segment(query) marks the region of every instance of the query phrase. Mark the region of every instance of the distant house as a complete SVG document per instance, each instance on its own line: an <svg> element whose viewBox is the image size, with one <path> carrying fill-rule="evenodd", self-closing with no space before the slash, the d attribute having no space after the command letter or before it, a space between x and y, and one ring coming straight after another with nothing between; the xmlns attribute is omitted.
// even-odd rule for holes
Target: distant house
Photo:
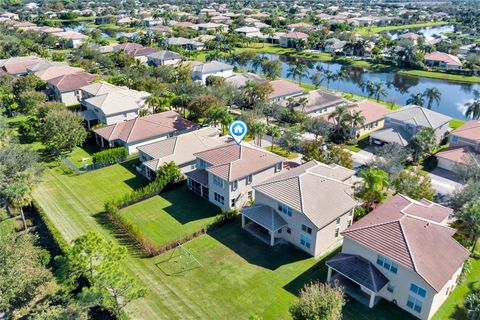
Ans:
<svg viewBox="0 0 480 320"><path fill-rule="evenodd" d="M262 34L258 28L254 27L245 26L245 27L238 28L234 30L236 34L242 35L248 37L261 37L262 35Z"/></svg>
<svg viewBox="0 0 480 320"><path fill-rule="evenodd" d="M351 183L346 182L355 172L337 165L330 166L315 161L311 161L291 169L264 182L258 183L253 187L255 194L255 204L241 210L242 218L242 227L260 239L272 246L284 242L288 242L316 257L320 256L342 241L341 233L353 223L354 208L356 204Z"/></svg>
<svg viewBox="0 0 480 320"><path fill-rule="evenodd" d="M343 242L342 251L325 262L328 268L327 281L336 287L342 287L346 294L371 308L384 299L407 311L416 317L425 320L430 319L457 285L464 263L471 254L453 238L455 230L447 225L447 220L453 210L426 200L416 201L400 194L391 198L343 232Z"/></svg>
<svg viewBox="0 0 480 320"><path fill-rule="evenodd" d="M326 114L334 111L336 107L346 105L347 101L338 95L334 93L327 91L318 89L320 90L313 90L307 93L295 97L297 101L302 98L306 98L307 102L305 106L301 106L297 107L297 110L314 117L319 115Z"/></svg>
<svg viewBox="0 0 480 320"><path fill-rule="evenodd" d="M203 50L204 48L204 43L199 41L194 40L181 37L174 37L166 39L169 46L173 46L182 48L184 50Z"/></svg>
<svg viewBox="0 0 480 320"><path fill-rule="evenodd" d="M148 62L148 56L158 51L159 50L154 48L148 47L142 47L142 48L126 50L124 50L124 53L129 56L133 57L137 60L144 64Z"/></svg>
<svg viewBox="0 0 480 320"><path fill-rule="evenodd" d="M54 100L62 102L68 106L78 104L81 97L81 88L91 83L95 77L95 75L83 72L78 73L63 75L53 78L47 81L47 87L49 91L50 98Z"/></svg>
<svg viewBox="0 0 480 320"><path fill-rule="evenodd" d="M330 38L332 39L327 39L325 42L324 51L328 53L334 53L343 51L343 49L347 42L346 41L342 41L338 39L334 38Z"/></svg>
<svg viewBox="0 0 480 320"><path fill-rule="evenodd" d="M409 32L408 32L398 36L398 39L406 43L407 44L413 45L417 45L418 41L422 36L415 33Z"/></svg>
<svg viewBox="0 0 480 320"><path fill-rule="evenodd" d="M195 163L196 158L194 154L200 152L225 144L227 139L219 137L220 132L217 128L206 127L200 129L152 143L143 145L137 148L139 153L141 163L139 170L144 176L151 180L155 179L155 175L159 168L164 164L173 161L180 169L184 173L196 170Z"/></svg>
<svg viewBox="0 0 480 320"><path fill-rule="evenodd" d="M65 31L63 32L53 33L53 35L65 41L64 47L67 48L77 48L81 46L88 38L89 37L85 35L77 32L71 31Z"/></svg>
<svg viewBox="0 0 480 320"><path fill-rule="evenodd" d="M292 82L285 80L274 80L269 82L273 90L271 94L269 95L269 99L275 102L278 102L289 98L301 95L305 91L300 86Z"/></svg>
<svg viewBox="0 0 480 320"><path fill-rule="evenodd" d="M462 63L458 57L453 55L442 52L440 52L436 51L431 53L425 54L424 59L424 61L425 65L429 66L442 68L449 69L458 69L462 68Z"/></svg>
<svg viewBox="0 0 480 320"><path fill-rule="evenodd" d="M165 35L171 32L171 28L167 26L161 25L153 25L155 26L151 26L147 29L150 31L158 34Z"/></svg>
<svg viewBox="0 0 480 320"><path fill-rule="evenodd" d="M453 171L455 165L460 165L465 164L468 159L468 154L480 154L480 121L472 119L450 133L449 143L450 142L449 147L435 154L438 160L438 167L442 168L446 170Z"/></svg>
<svg viewBox="0 0 480 320"><path fill-rule="evenodd" d="M185 119L172 110L159 113L140 117L98 128L93 130L97 144L103 147L112 147L125 146L129 154L136 153L138 147L148 144L163 140L176 135L187 132L196 128L196 124Z"/></svg>
<svg viewBox="0 0 480 320"><path fill-rule="evenodd" d="M413 105L409 105L389 113L385 115L384 128L373 132L370 135L370 142L374 144L381 145L385 143L390 143L394 142L406 147L413 136L427 128L431 128L435 130L435 136L438 143L446 136L444 135L448 132L450 117L444 115L422 107Z"/></svg>
<svg viewBox="0 0 480 320"><path fill-rule="evenodd" d="M0 69L5 72L12 76L16 77L24 75L28 73L27 67L35 65L41 62L47 61L39 57L33 56L26 56L24 57L14 57L0 60Z"/></svg>
<svg viewBox="0 0 480 320"><path fill-rule="evenodd" d="M266 82L267 80L263 77L257 74L248 72L244 72L242 73L235 73L233 76L226 78L226 82L227 82L238 88L244 88L248 81L254 81L255 83Z"/></svg>
<svg viewBox="0 0 480 320"><path fill-rule="evenodd" d="M279 39L279 43L281 47L290 48L297 48L300 42L301 43L305 43L308 39L308 35L302 32L288 32L290 33L280 35Z"/></svg>
<svg viewBox="0 0 480 320"><path fill-rule="evenodd" d="M147 60L148 64L153 66L166 65L174 65L180 62L182 58L181 55L175 52L171 51L162 50L157 52L152 53L147 56Z"/></svg>
<svg viewBox="0 0 480 320"><path fill-rule="evenodd" d="M233 66L221 62L215 61L211 61L202 64L194 66L192 72L192 79L201 83L202 84L206 84L206 79L210 76L216 76L226 78L233 76Z"/></svg>
<svg viewBox="0 0 480 320"><path fill-rule="evenodd" d="M313 30L314 28L312 25L302 22L298 23L289 24L287 27L289 31L294 31L298 29L309 30Z"/></svg>
<svg viewBox="0 0 480 320"><path fill-rule="evenodd" d="M188 188L194 193L208 200L212 203L223 209L242 208L253 196L252 186L267 180L279 174L282 170L284 158L249 144L244 144L228 143L228 144L214 148L201 152L195 154L196 158L196 170L187 173L188 180L187 181Z"/></svg>
<svg viewBox="0 0 480 320"><path fill-rule="evenodd" d="M359 112L364 118L364 123L361 127L355 128L356 133L358 137L373 132L373 131L384 127L384 121L385 117L390 111L388 108L381 104L368 100L364 100L348 106L348 109L350 112L355 111Z"/></svg>
<svg viewBox="0 0 480 320"><path fill-rule="evenodd" d="M26 69L28 73L33 73L50 68L51 67L59 66L63 66L65 67L69 65L65 62L57 62L45 60L41 60L36 63L28 66L27 65Z"/></svg>
<svg viewBox="0 0 480 320"><path fill-rule="evenodd" d="M138 117L140 109L146 109L145 101L151 94L147 92L134 90L123 87L116 86L103 82L98 82L87 85L81 88L81 114L85 119L89 128L99 123L108 125L133 119Z"/></svg>
<svg viewBox="0 0 480 320"><path fill-rule="evenodd" d="M228 26L224 24L210 23L204 23L200 24L194 25L195 29L199 31L219 31L224 32L228 31Z"/></svg>

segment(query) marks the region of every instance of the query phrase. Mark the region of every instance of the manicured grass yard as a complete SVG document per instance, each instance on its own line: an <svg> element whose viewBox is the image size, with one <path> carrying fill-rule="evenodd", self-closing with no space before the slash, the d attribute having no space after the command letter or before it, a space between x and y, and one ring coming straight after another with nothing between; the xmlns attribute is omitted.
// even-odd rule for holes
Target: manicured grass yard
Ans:
<svg viewBox="0 0 480 320"><path fill-rule="evenodd" d="M159 244L165 244L181 238L182 236L191 234L207 224L213 222L220 209L200 197L196 196L187 189L185 185L170 191L169 191L121 210L121 214L126 217L129 221L139 227L146 236L151 240Z"/></svg>

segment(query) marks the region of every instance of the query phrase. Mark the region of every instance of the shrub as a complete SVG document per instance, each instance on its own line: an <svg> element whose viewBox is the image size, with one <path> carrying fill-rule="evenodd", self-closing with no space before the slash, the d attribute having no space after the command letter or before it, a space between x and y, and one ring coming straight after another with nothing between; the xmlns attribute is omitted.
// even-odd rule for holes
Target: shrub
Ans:
<svg viewBox="0 0 480 320"><path fill-rule="evenodd" d="M367 214L367 210L365 208L361 206L356 206L354 210L354 219L357 220L361 219L363 217Z"/></svg>
<svg viewBox="0 0 480 320"><path fill-rule="evenodd" d="M92 160L94 164L101 163L99 164L107 165L111 165L119 162L124 161L128 154L127 149L124 147L116 147L118 148L113 148L104 150L93 154L92 156Z"/></svg>

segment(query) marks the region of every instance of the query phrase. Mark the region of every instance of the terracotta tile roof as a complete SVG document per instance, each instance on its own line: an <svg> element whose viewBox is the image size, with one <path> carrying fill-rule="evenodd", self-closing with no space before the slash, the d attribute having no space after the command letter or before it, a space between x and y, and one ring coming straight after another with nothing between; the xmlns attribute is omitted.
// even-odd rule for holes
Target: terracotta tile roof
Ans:
<svg viewBox="0 0 480 320"><path fill-rule="evenodd" d="M301 98L305 96L308 100L307 104L303 110L303 111L307 113L314 112L320 109L341 104L345 102L345 100L339 96L333 93L327 91L321 90L313 90L304 95L297 97Z"/></svg>
<svg viewBox="0 0 480 320"><path fill-rule="evenodd" d="M271 198L287 205L297 211L304 214L315 225L320 228L328 224L355 207L357 203L354 199L352 185L343 182L332 177L336 176L339 169L335 166L331 167L322 163L311 161L295 168L293 168L265 182L262 182L254 186L255 191L266 195ZM348 169L342 168L349 172L350 176L355 173Z"/></svg>
<svg viewBox="0 0 480 320"><path fill-rule="evenodd" d="M384 119L385 115L391 111L383 105L369 100L364 100L351 105L350 104L349 109L361 112L362 116L365 117L365 125L376 122L380 120Z"/></svg>
<svg viewBox="0 0 480 320"><path fill-rule="evenodd" d="M60 92L66 92L80 89L82 87L91 83L96 76L92 74L84 72L80 72L82 73L64 75L48 80L48 83L57 87Z"/></svg>
<svg viewBox="0 0 480 320"><path fill-rule="evenodd" d="M124 44L119 44L113 47L115 51L125 50L140 49L144 47L140 44L134 43L122 43Z"/></svg>
<svg viewBox="0 0 480 320"><path fill-rule="evenodd" d="M435 51L437 52L435 52L430 53L426 54L425 53L424 60L433 61L439 61L444 62L448 65L458 66L462 66L460 59L456 56L442 52Z"/></svg>
<svg viewBox="0 0 480 320"><path fill-rule="evenodd" d="M154 53L158 51L157 49L149 47L143 47L141 48L125 49L124 52L125 54L130 56L137 57L146 56Z"/></svg>
<svg viewBox="0 0 480 320"><path fill-rule="evenodd" d="M273 90L271 94L269 96L270 99L278 98L279 97L295 95L303 93L303 88L292 82L285 80L273 80L275 81L270 81L270 84Z"/></svg>
<svg viewBox="0 0 480 320"><path fill-rule="evenodd" d="M476 120L470 120L458 128L451 132L451 136L452 135L475 141L480 141L480 121Z"/></svg>
<svg viewBox="0 0 480 320"><path fill-rule="evenodd" d="M466 164L467 162L468 156L470 153L474 153L474 149L470 146L461 146L457 147L451 147L444 149L434 155L438 158L444 159L457 163L462 164Z"/></svg>
<svg viewBox="0 0 480 320"><path fill-rule="evenodd" d="M305 40L308 39L308 35L302 32L298 32L292 31L294 32L289 32L285 35L281 37L283 37L291 39L301 39Z"/></svg>
<svg viewBox="0 0 480 320"><path fill-rule="evenodd" d="M78 67L62 66L51 66L51 67L35 72L35 75L41 79L45 81L64 75L77 73L84 72L84 69Z"/></svg>
<svg viewBox="0 0 480 320"><path fill-rule="evenodd" d="M207 162L212 165L206 169L207 171L227 181L233 181L272 167L279 163L283 162L284 158L274 154L247 144L238 145L235 143L228 143L227 145L218 147L202 152L194 154L197 157Z"/></svg>
<svg viewBox="0 0 480 320"><path fill-rule="evenodd" d="M409 32L407 33L402 34L397 38L406 39L418 40L421 36L415 33Z"/></svg>
<svg viewBox="0 0 480 320"><path fill-rule="evenodd" d="M64 32L60 32L54 33L52 34L56 36L64 39L68 39L77 40L86 39L89 37L81 33L72 31L66 31Z"/></svg>
<svg viewBox="0 0 480 320"><path fill-rule="evenodd" d="M26 73L27 71L27 67L31 66L45 60L39 57L31 56L27 56L25 57L15 57L7 59L0 60L0 67L6 72L12 75Z"/></svg>
<svg viewBox="0 0 480 320"><path fill-rule="evenodd" d="M439 292L445 284L460 267L469 256L469 252L453 239L454 229L440 223L446 219L453 210L425 200L416 201L402 195L396 195L344 231L343 235L414 271L420 276L435 290Z"/></svg>
<svg viewBox="0 0 480 320"><path fill-rule="evenodd" d="M166 111L161 113L140 117L130 120L110 125L100 128L94 130L94 132L109 141L118 140L128 143L145 140L194 128L197 125L185 119L173 111Z"/></svg>

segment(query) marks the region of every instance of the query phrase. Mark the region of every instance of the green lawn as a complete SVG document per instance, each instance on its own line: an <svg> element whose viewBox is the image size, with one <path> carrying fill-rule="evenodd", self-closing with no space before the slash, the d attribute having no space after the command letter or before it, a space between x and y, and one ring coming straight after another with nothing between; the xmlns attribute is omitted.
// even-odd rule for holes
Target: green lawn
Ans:
<svg viewBox="0 0 480 320"><path fill-rule="evenodd" d="M450 119L449 126L450 128L455 129L463 125L465 122L464 120L456 119L452 119L451 121Z"/></svg>
<svg viewBox="0 0 480 320"><path fill-rule="evenodd" d="M439 72L430 71L416 70L402 70L397 73L403 74L420 77L432 78L436 79L440 79L452 81L472 83L480 83L480 76L466 76L460 75L450 74Z"/></svg>
<svg viewBox="0 0 480 320"><path fill-rule="evenodd" d="M385 26L383 27L360 27L355 30L356 33L364 35L371 34L381 33L381 32L397 30L408 29L420 28L432 26L438 26L442 25L451 24L451 22L448 22L443 21L439 22L430 22L414 24L404 25Z"/></svg>
<svg viewBox="0 0 480 320"><path fill-rule="evenodd" d="M170 191L133 205L121 210L121 214L130 222L138 227L151 240L161 245L166 244L181 238L183 236L191 234L207 224L213 222L216 215L220 213L220 209L203 199L194 195L184 186Z"/></svg>
<svg viewBox="0 0 480 320"><path fill-rule="evenodd" d="M325 279L326 273L324 262L316 260L289 246L270 248L241 229L238 221L220 228L185 244L203 266L174 276L170 273L181 271L182 260L176 257L165 263L171 253L153 258L145 258L123 233L112 227L102 212L104 201L118 196L145 183L144 179L136 176L131 170L131 164L115 165L81 175L71 176L63 175L55 168L48 169L45 173L44 180L34 193L34 197L64 238L69 241L88 231L95 231L103 236L129 248L130 253L124 265L126 270L149 288L148 296L130 305L127 310L135 319L157 319L161 318L178 319L246 319L253 314L257 314L265 319L287 319L289 306L294 299L299 288L306 282L312 279ZM345 319L409 319L405 313L384 303L371 312L365 307L350 301L345 308ZM181 196L176 205L184 205L188 207L194 196ZM167 192L165 198L175 200ZM162 209L168 213L168 206ZM152 201L157 203L160 199Z"/></svg>
<svg viewBox="0 0 480 320"><path fill-rule="evenodd" d="M361 136L355 145L346 145L346 148L354 152L358 152L369 146L369 134L367 134L362 136Z"/></svg>
<svg viewBox="0 0 480 320"><path fill-rule="evenodd" d="M299 156L298 153L293 152L289 152L281 147L276 145L274 146L268 146L264 148L266 150L271 152L288 159L289 160L291 160L296 158Z"/></svg>
<svg viewBox="0 0 480 320"><path fill-rule="evenodd" d="M441 306L432 319L439 320L450 319L463 320L468 318L464 310L462 309L464 302L465 297L471 292L480 289L480 260L476 259L472 259L472 268L467 277L467 280L460 285L456 287L454 291L450 295L444 304Z"/></svg>

